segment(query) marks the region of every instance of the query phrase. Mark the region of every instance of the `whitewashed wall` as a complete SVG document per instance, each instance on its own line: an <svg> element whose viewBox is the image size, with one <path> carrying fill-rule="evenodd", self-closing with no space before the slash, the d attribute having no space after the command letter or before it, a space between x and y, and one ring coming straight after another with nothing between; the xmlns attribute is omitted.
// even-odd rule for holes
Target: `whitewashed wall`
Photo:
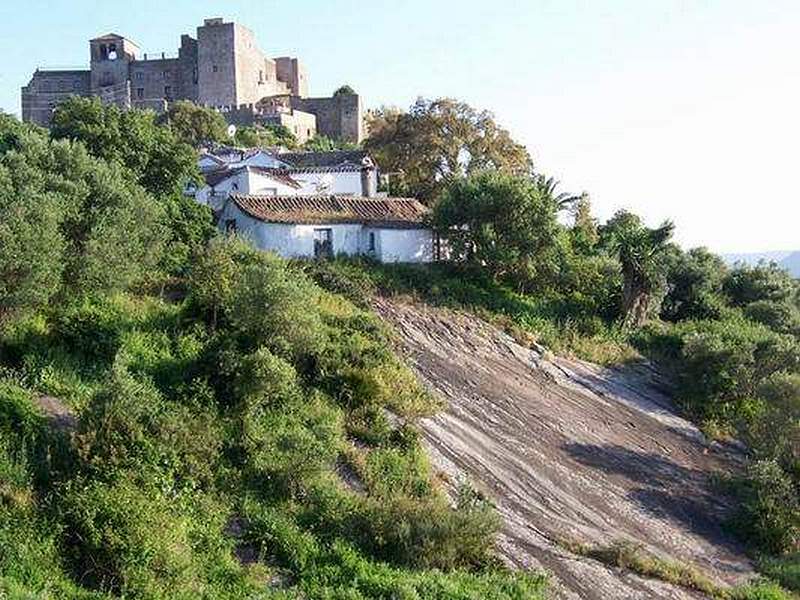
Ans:
<svg viewBox="0 0 800 600"><path fill-rule="evenodd" d="M361 172L355 171L342 171L340 172L299 172L291 173L291 177L302 185L302 189L294 191L296 195L349 195L362 196Z"/></svg>
<svg viewBox="0 0 800 600"><path fill-rule="evenodd" d="M380 261L386 263L396 262L415 263L433 262L433 233L428 229L380 229L378 252L377 256Z"/></svg>
<svg viewBox="0 0 800 600"><path fill-rule="evenodd" d="M212 192L211 186L204 186L196 192L195 198L198 203L206 205L216 211L220 210L230 193L273 195L297 195L298 189L266 175L247 169L234 174L215 185Z"/></svg>

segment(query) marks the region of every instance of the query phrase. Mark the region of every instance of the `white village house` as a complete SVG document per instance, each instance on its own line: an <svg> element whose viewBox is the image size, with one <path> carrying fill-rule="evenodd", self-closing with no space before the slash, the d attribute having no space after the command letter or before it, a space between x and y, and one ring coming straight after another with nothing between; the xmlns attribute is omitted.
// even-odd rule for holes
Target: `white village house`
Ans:
<svg viewBox="0 0 800 600"><path fill-rule="evenodd" d="M431 262L438 252L433 233L426 223L427 208L416 200L407 198L390 198L377 193L378 177L377 167L367 153L361 150L323 152L275 153L261 149L245 150L222 148L215 152L201 153L199 164L205 180L205 187L188 191L199 203L210 206L222 231L234 232L252 241L258 248L275 252L285 257L326 257L340 255L368 255L382 262Z"/></svg>
<svg viewBox="0 0 800 600"><path fill-rule="evenodd" d="M411 263L432 262L435 257L435 239L432 231L426 224L428 209L415 199L401 198L340 196L262 196L230 194L220 213L219 226L229 233L235 233L252 241L257 248L291 258L325 258L342 254L369 256L381 262L404 262Z"/></svg>

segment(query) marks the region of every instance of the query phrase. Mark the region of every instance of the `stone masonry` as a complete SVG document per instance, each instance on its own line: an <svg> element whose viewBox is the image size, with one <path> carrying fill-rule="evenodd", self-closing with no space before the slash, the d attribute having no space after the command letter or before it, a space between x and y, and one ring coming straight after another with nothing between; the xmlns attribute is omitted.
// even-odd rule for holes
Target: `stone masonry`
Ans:
<svg viewBox="0 0 800 600"><path fill-rule="evenodd" d="M93 96L124 108L141 108L163 112L173 100L187 100L219 110L229 121L238 125L258 123L278 123L286 126L303 140L318 133L340 140L359 143L363 136L363 118L360 97L356 94L339 93L327 98L308 98L308 75L300 60L292 57L269 58L259 49L253 32L239 24L212 17L197 28L196 38L182 34L177 56L143 54L135 43L120 35L112 33L90 40L90 66L88 70L55 70L37 69L21 94L23 120L48 127L55 105L71 96Z"/></svg>

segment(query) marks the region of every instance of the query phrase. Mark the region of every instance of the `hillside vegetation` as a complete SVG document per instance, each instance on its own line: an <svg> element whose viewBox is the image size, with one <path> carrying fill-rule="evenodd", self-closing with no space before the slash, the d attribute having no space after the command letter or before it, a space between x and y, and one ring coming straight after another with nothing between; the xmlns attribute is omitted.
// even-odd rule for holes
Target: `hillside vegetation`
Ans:
<svg viewBox="0 0 800 600"><path fill-rule="evenodd" d="M234 239L214 239L209 215L180 195L177 183L195 175L191 151L146 113L123 112L89 101L76 101L60 107L53 134L72 139L57 140L6 117L0 126L0 207L7 218L0 227L0 594L12 598L536 598L546 587L543 575L507 571L494 557L493 544L498 522L491 505L465 484L451 499L440 487L419 442L415 420L440 408L393 353L388 334L376 317L337 294L325 292L295 268Z"/></svg>
<svg viewBox="0 0 800 600"><path fill-rule="evenodd" d="M12 597L241 598L535 598L544 595L545 576L504 569L493 551L499 521L491 504L466 483L448 497L426 459L414 421L442 409L394 354L391 335L369 309L372 293L403 294L434 304L474 311L526 342L609 365L649 357L670 374L682 409L712 436L744 440L750 461L745 472L729 474L718 492L735 494L742 511L730 525L752 549L764 574L797 591L800 515L800 287L787 273L771 265L729 268L705 249L683 251L671 242L672 224L652 228L624 210L602 225L592 217L589 197L559 193L556 182L531 170L530 156L486 115L453 100L419 101L409 113L382 111L374 116L370 149L388 165L415 157L394 188L420 194L433 207L431 225L448 238L450 263L426 266L383 266L360 261L294 264L254 251L244 241L217 238L209 211L180 194L185 183L199 176L189 141L202 139L207 123L193 117L157 123L154 114L105 106L96 100L72 99L57 107L50 134L3 116L0 123L0 356L0 594ZM744 590L737 598L781 598L782 592L771 585ZM565 210L573 217L568 227L558 217Z"/></svg>

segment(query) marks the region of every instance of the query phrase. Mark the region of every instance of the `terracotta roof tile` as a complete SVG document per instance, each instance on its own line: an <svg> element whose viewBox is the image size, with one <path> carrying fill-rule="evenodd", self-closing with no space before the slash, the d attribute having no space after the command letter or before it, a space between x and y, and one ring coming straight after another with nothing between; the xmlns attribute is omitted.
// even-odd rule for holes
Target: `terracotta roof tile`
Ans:
<svg viewBox="0 0 800 600"><path fill-rule="evenodd" d="M337 150L339 151L319 152L292 152L278 154L277 158L299 168L318 167L333 167L342 165L367 166L366 161L371 165L372 161L366 151L362 150Z"/></svg>
<svg viewBox="0 0 800 600"><path fill-rule="evenodd" d="M394 228L416 228L424 226L429 209L413 198L380 198L349 196L277 196L232 194L230 198L242 211L252 217L266 222L311 224L322 223L355 223Z"/></svg>

